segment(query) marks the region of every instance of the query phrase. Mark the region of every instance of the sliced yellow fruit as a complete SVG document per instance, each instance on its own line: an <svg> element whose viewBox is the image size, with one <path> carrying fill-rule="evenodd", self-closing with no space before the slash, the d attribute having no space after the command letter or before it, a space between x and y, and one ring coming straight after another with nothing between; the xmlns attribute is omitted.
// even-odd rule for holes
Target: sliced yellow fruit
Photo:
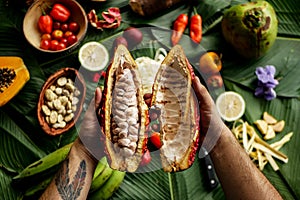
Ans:
<svg viewBox="0 0 300 200"><path fill-rule="evenodd" d="M109 55L108 51L105 46L100 43L95 41L91 41L86 43L79 49L78 58L80 62L83 67L90 71L98 71L104 69L107 65L109 61Z"/></svg>
<svg viewBox="0 0 300 200"><path fill-rule="evenodd" d="M236 92L231 91L227 91L219 95L216 101L216 106L219 113L222 118L226 121L231 122L229 121L234 121L242 117L245 111L245 102L242 96Z"/></svg>
<svg viewBox="0 0 300 200"><path fill-rule="evenodd" d="M273 128L275 132L280 132L284 129L285 125L285 121L283 120L281 120L276 123L277 124L272 125Z"/></svg>
<svg viewBox="0 0 300 200"><path fill-rule="evenodd" d="M265 140L269 140L275 138L276 135L274 130L272 126L270 125L267 126L267 131L264 137Z"/></svg>
<svg viewBox="0 0 300 200"><path fill-rule="evenodd" d="M271 115L267 112L264 112L263 115L263 119L269 124L273 124L277 123L277 119L276 119Z"/></svg>
<svg viewBox="0 0 300 200"><path fill-rule="evenodd" d="M263 135L267 134L268 127L268 123L264 120L259 119L254 122L254 123L262 134L265 134Z"/></svg>

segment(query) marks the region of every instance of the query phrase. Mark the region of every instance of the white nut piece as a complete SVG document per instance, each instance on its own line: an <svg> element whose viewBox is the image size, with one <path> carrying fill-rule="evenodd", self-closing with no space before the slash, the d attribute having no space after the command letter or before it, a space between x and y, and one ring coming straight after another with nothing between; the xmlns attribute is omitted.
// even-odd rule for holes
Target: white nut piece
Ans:
<svg viewBox="0 0 300 200"><path fill-rule="evenodd" d="M52 124L55 124L57 122L58 114L56 111L51 111L49 118L49 122Z"/></svg>
<svg viewBox="0 0 300 200"><path fill-rule="evenodd" d="M62 106L61 101L59 99L55 99L53 102L54 107L56 110L60 110Z"/></svg>
<svg viewBox="0 0 300 200"><path fill-rule="evenodd" d="M57 98L57 95L50 89L46 89L45 94L46 99L49 101L51 101Z"/></svg>
<svg viewBox="0 0 300 200"><path fill-rule="evenodd" d="M55 87L55 92L57 95L61 95L62 93L62 88L58 87L56 89Z"/></svg>
<svg viewBox="0 0 300 200"><path fill-rule="evenodd" d="M74 115L73 113L68 114L70 115L65 116L64 120L66 121L64 122L69 122L73 119Z"/></svg>
<svg viewBox="0 0 300 200"><path fill-rule="evenodd" d="M57 79L57 85L61 86L61 87L66 85L67 81L67 78L65 77L59 77L61 78Z"/></svg>
<svg viewBox="0 0 300 200"><path fill-rule="evenodd" d="M42 109L43 113L47 116L49 116L51 112L47 105L42 105Z"/></svg>
<svg viewBox="0 0 300 200"><path fill-rule="evenodd" d="M65 106L66 106L68 102L69 102L67 97L65 96L60 96L58 99L60 100L62 105Z"/></svg>
<svg viewBox="0 0 300 200"><path fill-rule="evenodd" d="M71 83L66 83L65 86L65 88L71 92L74 92L75 88L75 86Z"/></svg>

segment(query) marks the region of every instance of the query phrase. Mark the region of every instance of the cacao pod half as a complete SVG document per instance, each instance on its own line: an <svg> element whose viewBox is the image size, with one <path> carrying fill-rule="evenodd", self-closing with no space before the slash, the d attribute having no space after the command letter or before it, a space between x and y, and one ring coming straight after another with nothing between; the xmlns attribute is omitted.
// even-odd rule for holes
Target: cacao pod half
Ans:
<svg viewBox="0 0 300 200"><path fill-rule="evenodd" d="M145 146L145 131L148 120L148 108L143 99L142 83L137 70L137 65L128 50L124 45L118 45L112 63L107 69L104 90L102 110L101 118L103 131L105 135L105 142L106 152L109 158L111 168L124 171L134 172L139 167Z"/></svg>
<svg viewBox="0 0 300 200"><path fill-rule="evenodd" d="M188 168L192 165L199 142L199 117L198 102L192 87L192 80L194 77L194 73L192 68L187 59L181 46L175 45L170 51L162 63L160 68L157 72L153 87L152 103L152 107L159 108L160 112L159 120L160 124L160 132L162 136L162 141L163 145L160 149L161 153L160 153L162 164L164 171L171 172L181 171Z"/></svg>
<svg viewBox="0 0 300 200"><path fill-rule="evenodd" d="M149 109L143 98L144 94L141 79L137 70L137 66L130 53L124 45L119 45L116 50L112 63L108 69L104 89L104 93L102 101L101 121L105 139L106 152L109 158L111 168L119 170L132 172L136 171L142 161L141 158L147 147L147 137L145 133L150 120L148 114ZM190 167L193 163L198 146L199 132L199 115L198 104L192 86L192 79L194 75L192 67L190 66L181 46L175 45L170 51L161 65L155 77L151 102L151 108L159 109L160 115L158 119L162 141L162 145L160 149L160 153L162 164L164 171L169 172L181 171Z"/></svg>

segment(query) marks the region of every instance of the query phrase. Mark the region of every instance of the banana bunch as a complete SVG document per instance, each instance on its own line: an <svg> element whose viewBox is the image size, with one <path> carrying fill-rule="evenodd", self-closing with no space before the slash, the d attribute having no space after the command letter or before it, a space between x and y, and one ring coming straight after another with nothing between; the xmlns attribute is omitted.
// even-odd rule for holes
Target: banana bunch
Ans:
<svg viewBox="0 0 300 200"><path fill-rule="evenodd" d="M109 199L117 189L118 189L124 178L126 173L117 170L113 170L109 165L106 157L103 157L98 163L96 168L94 174L88 197L89 200L100 200Z"/></svg>
<svg viewBox="0 0 300 200"><path fill-rule="evenodd" d="M68 155L70 150L73 142L62 147L42 158L32 163L25 168L17 175L13 178L12 182L15 187L24 191L24 196L33 198L37 198L46 188L49 185L55 174L60 167L60 164L65 160ZM94 173L92 182L89 193L89 199L108 199L118 188L122 182L126 173L111 169L107 161L107 157L103 157L103 158L99 160Z"/></svg>

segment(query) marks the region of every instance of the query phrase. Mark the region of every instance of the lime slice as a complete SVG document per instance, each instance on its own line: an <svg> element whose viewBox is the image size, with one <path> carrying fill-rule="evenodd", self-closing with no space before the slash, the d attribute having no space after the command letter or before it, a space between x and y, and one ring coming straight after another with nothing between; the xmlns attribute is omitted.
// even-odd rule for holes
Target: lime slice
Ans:
<svg viewBox="0 0 300 200"><path fill-rule="evenodd" d="M78 57L80 62L83 67L91 71L97 71L101 70L105 68L109 60L109 54L105 46L98 42L92 41L84 44L79 50L79 52Z"/></svg>
<svg viewBox="0 0 300 200"><path fill-rule="evenodd" d="M220 115L224 120L229 122L234 121L242 117L245 111L245 102L242 96L239 94L235 92L231 91L227 91L219 95L216 101L216 106L218 111Z"/></svg>

